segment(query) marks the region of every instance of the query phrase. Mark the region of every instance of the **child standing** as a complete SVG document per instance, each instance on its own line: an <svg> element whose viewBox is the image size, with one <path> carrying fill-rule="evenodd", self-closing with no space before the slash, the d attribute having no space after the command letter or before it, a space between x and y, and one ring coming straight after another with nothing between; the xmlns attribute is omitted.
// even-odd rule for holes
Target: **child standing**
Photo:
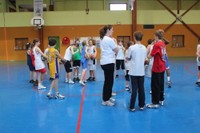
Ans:
<svg viewBox="0 0 200 133"><path fill-rule="evenodd" d="M121 66L121 68L124 72L125 67L124 62L124 57L125 59L124 55L125 47L124 49L123 42L121 41L119 41L118 46L117 46L119 50L116 57L116 78L118 78L119 74L118 76L118 72L120 68Z"/></svg>
<svg viewBox="0 0 200 133"><path fill-rule="evenodd" d="M82 73L79 83L84 86L87 81L86 82L86 77L87 69L89 55L88 52L87 42L85 41L82 42L81 58L82 69Z"/></svg>
<svg viewBox="0 0 200 133"><path fill-rule="evenodd" d="M127 58L130 59L131 65L131 66L130 70L128 74L130 75L131 81L132 90L130 102L130 106L129 107L130 111L135 111L135 103L137 94L138 92L139 98L138 96L139 106L140 110L143 110L145 105L145 100L144 83L144 79L145 71L144 64L146 57L146 47L142 44L141 43L143 36L143 34L142 33L137 31L134 34L135 45L130 46L128 51L128 55Z"/></svg>
<svg viewBox="0 0 200 133"><path fill-rule="evenodd" d="M47 97L51 99L52 97L53 99L52 90L54 88L56 93L55 96L56 99L63 99L66 97L62 95L61 95L58 90L58 86L59 70L59 63L58 58L65 61L60 55L58 51L55 48L56 44L56 40L54 39L50 39L49 42L49 47L46 54L48 58L47 58L49 63L50 79L51 77L52 81L48 94L47 92Z"/></svg>
<svg viewBox="0 0 200 133"><path fill-rule="evenodd" d="M27 57L27 64L29 68L30 72L30 79L29 83L31 83L35 84L36 82L36 75L37 77L35 70L35 68L33 64L31 56L33 56L32 48L32 44L31 43L27 43L26 45L27 53L26 51Z"/></svg>
<svg viewBox="0 0 200 133"><path fill-rule="evenodd" d="M42 56L46 58L47 58L45 54L44 56L44 53L40 50L39 45L40 45L40 41L38 39L34 39L33 42L34 46L35 45L33 49L34 58L35 58L34 62L35 66L35 69L38 74L38 89L44 89L47 87L43 86L42 82L43 82L46 71L44 63L41 58Z"/></svg>
<svg viewBox="0 0 200 133"><path fill-rule="evenodd" d="M66 77L65 82L69 83L70 84L74 84L74 83L71 78L71 74L72 70L71 62L72 56L71 47L74 47L71 45L66 49L65 53L64 58L66 61L64 64L64 65L66 72Z"/></svg>
<svg viewBox="0 0 200 133"><path fill-rule="evenodd" d="M129 80L130 82L129 73L128 75L131 66L130 62L131 61L127 59L128 54L128 50L131 45L133 45L133 42L129 41L127 44L127 46L125 52L125 69L126 73L125 78L126 81L125 88L126 91L130 91Z"/></svg>
<svg viewBox="0 0 200 133"><path fill-rule="evenodd" d="M88 67L90 75L90 77L86 80L91 81L95 81L96 80L95 77L95 73L97 61L96 58L97 52L96 47L94 43L94 40L91 39L87 42L89 43L88 52L90 59L89 57L88 63Z"/></svg>
<svg viewBox="0 0 200 133"><path fill-rule="evenodd" d="M147 105L148 108L158 108L160 103L162 106L164 103L164 73L166 69L165 61L165 57L164 57L166 53L165 46L164 42L162 41L163 37L163 35L158 29L154 34L155 41L151 54L147 57L149 58L154 57L154 60L152 70L151 86L152 94L152 103Z"/></svg>
<svg viewBox="0 0 200 133"><path fill-rule="evenodd" d="M75 44L72 48L71 46L71 50L73 57L73 65L74 75L74 79L72 80L76 81L79 81L80 80L79 77L79 70L80 66L81 54L79 43L80 43L79 40L75 40Z"/></svg>

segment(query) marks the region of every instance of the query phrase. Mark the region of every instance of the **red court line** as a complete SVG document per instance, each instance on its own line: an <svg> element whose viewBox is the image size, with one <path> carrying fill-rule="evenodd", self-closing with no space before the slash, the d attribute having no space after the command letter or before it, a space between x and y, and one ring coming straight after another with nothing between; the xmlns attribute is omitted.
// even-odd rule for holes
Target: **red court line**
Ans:
<svg viewBox="0 0 200 133"><path fill-rule="evenodd" d="M190 66L193 66L190 64L191 65L187 64L189 65L185 65L185 70L192 75L193 75L197 76L198 74L191 71L190 68L194 68Z"/></svg>
<svg viewBox="0 0 200 133"><path fill-rule="evenodd" d="M81 101L80 105L80 109L78 117L78 121L76 129L76 133L80 133L81 122L82 118L82 114L84 102L85 94L86 87L85 86L81 89L83 89L82 92Z"/></svg>

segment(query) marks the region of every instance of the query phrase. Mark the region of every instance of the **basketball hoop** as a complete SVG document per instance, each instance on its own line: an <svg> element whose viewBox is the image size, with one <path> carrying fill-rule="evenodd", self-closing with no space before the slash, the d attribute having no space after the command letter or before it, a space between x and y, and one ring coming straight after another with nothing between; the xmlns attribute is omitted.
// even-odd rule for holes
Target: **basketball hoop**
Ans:
<svg viewBox="0 0 200 133"><path fill-rule="evenodd" d="M38 16L34 16L31 20L31 23L35 28L37 30L43 29L42 28L44 24L44 19L42 17Z"/></svg>

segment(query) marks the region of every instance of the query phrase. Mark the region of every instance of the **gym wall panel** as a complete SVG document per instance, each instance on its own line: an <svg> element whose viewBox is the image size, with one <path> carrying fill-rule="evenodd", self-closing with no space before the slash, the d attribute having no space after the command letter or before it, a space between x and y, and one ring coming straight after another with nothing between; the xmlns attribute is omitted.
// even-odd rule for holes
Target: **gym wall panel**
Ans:
<svg viewBox="0 0 200 133"><path fill-rule="evenodd" d="M140 24L171 24L175 19L175 18L169 11L165 10L139 10L137 15L137 23ZM192 10L190 11L182 18L185 23L190 24L200 24L199 10ZM186 10L181 10L180 13L181 14ZM175 13L176 15L176 11L172 11ZM177 22L177 24L180 24L180 22ZM177 16L179 16L178 14Z"/></svg>
<svg viewBox="0 0 200 133"><path fill-rule="evenodd" d="M99 32L100 28L104 25L89 25L87 26L45 26L43 30L44 36L44 42L42 47L47 48L48 42L48 37L51 36L59 36L61 40L59 41L62 42L62 38L66 36L70 38L72 40L76 37L94 37L99 36ZM24 38L24 37L28 38L29 42L33 42L31 41L35 38L39 38L39 32L32 27L8 27L7 29L6 27L7 33L7 40L6 38L8 45L8 60L26 60L26 50L14 50L15 40L15 38ZM113 25L114 29L114 37L116 37L122 35L127 36L131 36L131 25ZM66 45L62 45L61 43L60 47L61 55L64 56L65 51L67 47ZM0 57L5 57L5 53L0 52ZM5 51L5 47L3 47L2 51ZM5 60L5 58L0 58L0 60ZM4 38L1 37L1 40L4 41ZM100 54L101 53L98 53L98 59ZM5 44L3 41L1 44Z"/></svg>
<svg viewBox="0 0 200 133"><path fill-rule="evenodd" d="M170 41L170 43L167 47L167 52L170 57L189 57L196 56L196 49L198 41L196 37L182 25L178 24L176 25L174 25L170 30L166 32L164 37ZM147 40L150 39L154 39L154 34L155 30L161 29L165 29L168 25L164 25L160 24L161 25L155 25L155 28L153 29L147 29L149 30L143 29L143 25L139 25L138 24L137 29L143 32L144 33L144 37L142 43L146 45L147 45ZM171 43L172 41L172 35L184 35L185 39L184 40L184 47L180 48L173 48ZM196 24L191 24L188 26L195 31L200 35L200 25Z"/></svg>
<svg viewBox="0 0 200 133"><path fill-rule="evenodd" d="M0 13L0 27L4 27L4 18L3 13Z"/></svg>
<svg viewBox="0 0 200 133"><path fill-rule="evenodd" d="M47 26L54 25L52 26L59 25L94 25L111 24L115 24L118 22L120 22L122 24L131 24L132 22L131 17L132 19L131 11L121 11L123 12L117 11L112 11L114 12L108 11L90 11L88 15L84 12L86 11L72 11L68 12L51 12L45 13L44 17L45 21L45 25L49 25ZM53 16L55 17L52 17Z"/></svg>
<svg viewBox="0 0 200 133"><path fill-rule="evenodd" d="M26 50L17 50L13 49L15 48L15 38L28 38L29 42L33 40L34 38L38 38L38 32L33 29L35 28L31 27L8 27L10 28L6 28L7 34L7 42L8 56L8 60L25 60L26 58ZM5 50L5 46L3 49ZM1 52L0 55L1 57Z"/></svg>
<svg viewBox="0 0 200 133"><path fill-rule="evenodd" d="M5 44L4 32L4 28L2 27L0 27L0 60L6 60L6 57Z"/></svg>
<svg viewBox="0 0 200 133"><path fill-rule="evenodd" d="M117 11L109 12L111 11L91 11L88 15L84 12L86 11L73 11L67 12L59 11L57 12L45 12L44 15L45 25L48 26L56 26L69 25L94 25L111 24L115 24L119 22L121 23L119 24L130 24L132 23L131 16L131 12L129 11L125 11L121 12ZM20 12L16 13L5 13L6 28L7 27L21 27L32 26L30 23L33 16L33 13L25 12Z"/></svg>

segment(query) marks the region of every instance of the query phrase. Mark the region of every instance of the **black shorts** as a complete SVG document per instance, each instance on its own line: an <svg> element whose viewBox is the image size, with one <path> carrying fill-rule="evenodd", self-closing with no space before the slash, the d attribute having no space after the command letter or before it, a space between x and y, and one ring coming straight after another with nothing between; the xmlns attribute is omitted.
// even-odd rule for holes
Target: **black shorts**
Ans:
<svg viewBox="0 0 200 133"><path fill-rule="evenodd" d="M80 63L81 65L80 60L74 60L73 63L73 67L80 67Z"/></svg>
<svg viewBox="0 0 200 133"><path fill-rule="evenodd" d="M125 80L128 81L130 81L129 75L128 74L129 70L126 70Z"/></svg>
<svg viewBox="0 0 200 133"><path fill-rule="evenodd" d="M200 71L200 66L198 66L198 71Z"/></svg>
<svg viewBox="0 0 200 133"><path fill-rule="evenodd" d="M116 70L119 70L120 68L121 65L121 69L125 69L124 60L116 60Z"/></svg>
<svg viewBox="0 0 200 133"><path fill-rule="evenodd" d="M64 66L67 73L72 72L72 69L70 61L66 61L68 62L65 62Z"/></svg>

